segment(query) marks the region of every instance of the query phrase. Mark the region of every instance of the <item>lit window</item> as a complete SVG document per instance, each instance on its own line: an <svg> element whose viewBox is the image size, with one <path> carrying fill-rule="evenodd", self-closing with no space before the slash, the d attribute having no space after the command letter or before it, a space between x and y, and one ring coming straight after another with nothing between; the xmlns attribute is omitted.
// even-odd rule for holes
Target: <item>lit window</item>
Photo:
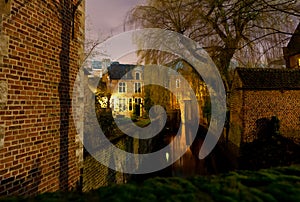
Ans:
<svg viewBox="0 0 300 202"><path fill-rule="evenodd" d="M299 68L300 66L300 58L298 58L298 62L297 63Z"/></svg>
<svg viewBox="0 0 300 202"><path fill-rule="evenodd" d="M130 97L129 102L129 111L132 111L133 107L132 109L132 99Z"/></svg>
<svg viewBox="0 0 300 202"><path fill-rule="evenodd" d="M119 111L121 112L126 110L126 99L124 98L119 98Z"/></svg>
<svg viewBox="0 0 300 202"><path fill-rule="evenodd" d="M134 88L134 92L137 93L141 93L141 83L135 83Z"/></svg>
<svg viewBox="0 0 300 202"><path fill-rule="evenodd" d="M125 82L120 82L119 85L119 93L125 93L126 91L126 86Z"/></svg>
<svg viewBox="0 0 300 202"><path fill-rule="evenodd" d="M180 79L176 79L176 88L179 88L180 86Z"/></svg>
<svg viewBox="0 0 300 202"><path fill-rule="evenodd" d="M114 110L115 103L113 102L115 102L114 99L111 99L110 106L111 109Z"/></svg>
<svg viewBox="0 0 300 202"><path fill-rule="evenodd" d="M135 98L135 103L136 105L140 105L141 103L141 98Z"/></svg>

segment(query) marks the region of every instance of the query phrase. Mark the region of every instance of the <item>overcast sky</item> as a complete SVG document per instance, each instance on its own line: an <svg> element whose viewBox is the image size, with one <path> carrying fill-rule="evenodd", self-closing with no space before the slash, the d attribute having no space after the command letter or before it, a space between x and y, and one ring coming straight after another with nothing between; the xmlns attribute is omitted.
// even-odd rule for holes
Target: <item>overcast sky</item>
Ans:
<svg viewBox="0 0 300 202"><path fill-rule="evenodd" d="M128 11L129 11L138 4L140 4L146 0L87 0L86 2L86 6L87 26L92 30L99 31L106 34L107 33L111 33L112 30L121 29L125 18Z"/></svg>
<svg viewBox="0 0 300 202"><path fill-rule="evenodd" d="M123 23L126 16L129 11L137 5L142 3L147 0L86 0L86 37L90 39L94 39L99 40L105 39L106 37L110 37L123 32ZM130 63L135 64L137 59L135 54L130 54L122 58L119 58L118 61L122 63Z"/></svg>

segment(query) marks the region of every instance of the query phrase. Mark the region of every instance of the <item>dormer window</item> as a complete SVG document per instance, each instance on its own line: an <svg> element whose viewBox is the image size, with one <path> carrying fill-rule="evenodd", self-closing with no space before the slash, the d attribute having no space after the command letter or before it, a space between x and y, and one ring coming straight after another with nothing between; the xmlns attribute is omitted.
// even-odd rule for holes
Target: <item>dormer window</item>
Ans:
<svg viewBox="0 0 300 202"><path fill-rule="evenodd" d="M138 72L137 71L135 75L136 79L136 80L140 80L140 73Z"/></svg>

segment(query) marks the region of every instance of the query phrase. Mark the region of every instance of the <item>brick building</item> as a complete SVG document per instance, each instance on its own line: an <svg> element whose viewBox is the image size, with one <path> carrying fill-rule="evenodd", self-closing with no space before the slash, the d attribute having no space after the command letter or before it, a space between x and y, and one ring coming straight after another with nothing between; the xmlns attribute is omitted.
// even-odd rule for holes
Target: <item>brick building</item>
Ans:
<svg viewBox="0 0 300 202"><path fill-rule="evenodd" d="M300 30L300 23L299 23L294 33L287 46L288 47L283 48L284 56L284 58L286 62L286 67L289 68L300 68Z"/></svg>
<svg viewBox="0 0 300 202"><path fill-rule="evenodd" d="M78 139L71 112L71 101L73 84L79 69L80 59L83 53L84 27L84 1L68 0L60 1L0 0L0 128L0 196L15 195L34 195L38 193L73 189L79 181L80 174L82 146Z"/></svg>
<svg viewBox="0 0 300 202"><path fill-rule="evenodd" d="M269 120L275 115L280 121L280 133L284 136L299 141L300 139L300 69L282 69L260 68L238 68L235 72L234 80L232 90L231 99L230 126L229 141L239 148L242 143L251 142L258 137L261 121L265 120Z"/></svg>
<svg viewBox="0 0 300 202"><path fill-rule="evenodd" d="M257 139L262 129L263 123L269 121L275 117L279 119L280 125L279 132L284 136L296 142L300 142L300 64L300 51L299 47L300 41L300 22L287 46L283 48L284 58L286 62L286 68L238 68L235 70L230 98L230 129L228 137L229 142L238 154L241 144L251 142L256 139Z"/></svg>

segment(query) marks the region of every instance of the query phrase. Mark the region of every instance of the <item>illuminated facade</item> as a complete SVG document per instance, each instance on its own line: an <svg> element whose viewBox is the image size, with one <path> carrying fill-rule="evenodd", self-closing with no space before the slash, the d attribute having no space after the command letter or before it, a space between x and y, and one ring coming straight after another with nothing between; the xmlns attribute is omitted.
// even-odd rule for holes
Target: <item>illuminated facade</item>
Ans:
<svg viewBox="0 0 300 202"><path fill-rule="evenodd" d="M112 110L114 116L121 116L130 117L135 114L138 117L143 115L143 104L144 100L143 81L143 66L132 65L124 64L120 64L117 62L113 62L108 68L108 72L104 75L107 88L111 95L110 100L110 107Z"/></svg>

